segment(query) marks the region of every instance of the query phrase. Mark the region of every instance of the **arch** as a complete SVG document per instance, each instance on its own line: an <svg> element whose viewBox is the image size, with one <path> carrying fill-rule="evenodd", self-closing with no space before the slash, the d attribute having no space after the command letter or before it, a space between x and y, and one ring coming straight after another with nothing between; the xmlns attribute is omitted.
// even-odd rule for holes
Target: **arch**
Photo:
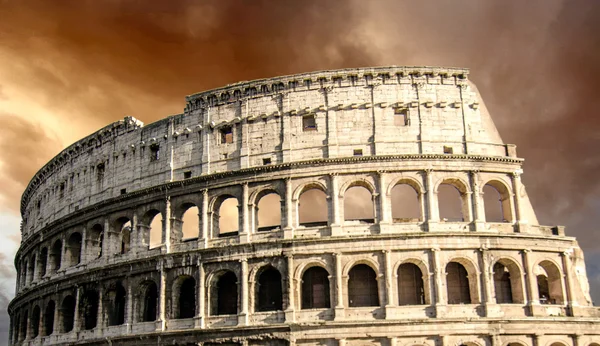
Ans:
<svg viewBox="0 0 600 346"><path fill-rule="evenodd" d="M258 278L256 288L256 304L255 311L271 311L282 310L283 302L282 280L280 272L273 266L269 265L262 268L257 274Z"/></svg>
<svg viewBox="0 0 600 346"><path fill-rule="evenodd" d="M25 286L28 284L29 277L28 276L28 271L29 267L27 259L25 259L22 263L21 267L20 267L22 270L22 285Z"/></svg>
<svg viewBox="0 0 600 346"><path fill-rule="evenodd" d="M566 346L565 343L561 342L553 342L548 344L550 345L548 346Z"/></svg>
<svg viewBox="0 0 600 346"><path fill-rule="evenodd" d="M484 184L481 190L483 196L483 200L485 215L485 222L512 222L511 207L511 195L510 190L504 182L493 179L495 180L490 180Z"/></svg>
<svg viewBox="0 0 600 346"><path fill-rule="evenodd" d="M45 276L46 274L47 265L48 259L48 249L47 247L43 247L40 252L39 259L38 258L39 263L38 268L39 266L39 277L41 278Z"/></svg>
<svg viewBox="0 0 600 346"><path fill-rule="evenodd" d="M34 254L32 254L29 263L29 267L27 271L27 282L32 283L35 281L36 263L36 255Z"/></svg>
<svg viewBox="0 0 600 346"><path fill-rule="evenodd" d="M324 185L319 182L312 182L303 185L297 188L294 194L296 203L298 226L311 227L328 226L329 213L328 211L329 207L327 201L326 189Z"/></svg>
<svg viewBox="0 0 600 346"><path fill-rule="evenodd" d="M45 310L43 320L44 320L43 325L43 334L44 336L48 336L52 334L54 329L54 323L55 307L56 309L54 300L50 300L47 304Z"/></svg>
<svg viewBox="0 0 600 346"><path fill-rule="evenodd" d="M446 266L445 272L446 272L447 299L449 304L472 304L474 303L471 297L470 279L466 267L457 261L451 261Z"/></svg>
<svg viewBox="0 0 600 346"><path fill-rule="evenodd" d="M362 223L374 223L375 215L374 206L375 206L373 198L374 188L367 180L359 180L346 183L342 188L344 205L343 211L344 215L344 221L359 221Z"/></svg>
<svg viewBox="0 0 600 346"><path fill-rule="evenodd" d="M140 285L139 291L142 293L139 303L140 308L138 313L139 321L143 322L147 322L156 321L157 317L158 294L158 290L157 286L155 282L150 280L151 281L146 281Z"/></svg>
<svg viewBox="0 0 600 346"><path fill-rule="evenodd" d="M75 307L75 298L71 295L69 295L64 298L62 302L60 311L61 321L61 333L67 333L73 330L74 325Z"/></svg>
<svg viewBox="0 0 600 346"><path fill-rule="evenodd" d="M40 308L37 304L33 309L31 319L31 338L36 338L40 333L40 321L41 313Z"/></svg>
<svg viewBox="0 0 600 346"><path fill-rule="evenodd" d="M459 178L444 178L436 186L434 191L437 195L440 221L453 222L463 222L468 221L469 212L468 184Z"/></svg>
<svg viewBox="0 0 600 346"><path fill-rule="evenodd" d="M164 243L165 239L164 228L164 218L162 213L157 209L150 209L143 215L142 219L142 224L147 227L141 227L141 235L144 240L143 244L145 244L149 250L160 246Z"/></svg>
<svg viewBox="0 0 600 346"><path fill-rule="evenodd" d="M265 231L269 231L275 229L280 228L282 223L282 208L280 195L276 191L268 189L270 190L264 190L257 196L256 213L256 222L255 227L258 232Z"/></svg>
<svg viewBox="0 0 600 346"><path fill-rule="evenodd" d="M330 292L329 273L325 268L318 266L312 266L304 271L301 282L301 309L318 309L329 308L331 307L330 298Z"/></svg>
<svg viewBox="0 0 600 346"><path fill-rule="evenodd" d="M506 258L500 258L492 267L496 300L497 304L525 303L522 280L522 271L517 262L512 259Z"/></svg>
<svg viewBox="0 0 600 346"><path fill-rule="evenodd" d="M82 237L82 235L78 232L73 232L69 237L67 242L66 253L67 257L68 265L73 266L78 265L81 261Z"/></svg>
<svg viewBox="0 0 600 346"><path fill-rule="evenodd" d="M175 279L172 299L173 305L174 318L178 319L193 318L196 313L196 280L192 277L187 275L183 275Z"/></svg>
<svg viewBox="0 0 600 346"><path fill-rule="evenodd" d="M211 315L222 315L237 314L238 310L238 284L236 275L231 271L227 270L216 274L212 281L210 294L211 300Z"/></svg>
<svg viewBox="0 0 600 346"><path fill-rule="evenodd" d="M107 312L108 322L108 326L122 325L125 321L125 314L126 298L126 290L119 281L115 285L108 290L105 295L106 303L105 307Z"/></svg>
<svg viewBox="0 0 600 346"><path fill-rule="evenodd" d="M212 209L213 237L224 237L236 235L239 233L240 225L240 217L239 208L240 204L238 198L232 195L223 194L213 199L211 211Z"/></svg>
<svg viewBox="0 0 600 346"><path fill-rule="evenodd" d="M90 253L92 259L98 258L102 257L103 251L102 246L103 248L104 236L104 229L102 225L98 224L94 224L90 229L89 236L89 248L88 252Z"/></svg>
<svg viewBox="0 0 600 346"><path fill-rule="evenodd" d="M61 268L62 262L62 243L60 239L57 239L53 244L50 252L51 268L51 272L55 273L55 272Z"/></svg>
<svg viewBox="0 0 600 346"><path fill-rule="evenodd" d="M124 254L128 253L131 247L131 240L132 224L131 220L127 217L120 217L115 221L114 225L114 229L118 230L118 238L120 246L119 251L120 254Z"/></svg>
<svg viewBox="0 0 600 346"><path fill-rule="evenodd" d="M309 190L316 189L326 193L327 191L327 187L322 183L318 181L311 181L299 185L294 191L293 194L293 199L295 200L299 200L301 195L305 192Z"/></svg>
<svg viewBox="0 0 600 346"><path fill-rule="evenodd" d="M80 315L83 320L83 328L86 330L91 330L97 326L97 320L99 301L99 296L97 291L92 289L86 289L83 293L81 297L80 306Z"/></svg>
<svg viewBox="0 0 600 346"><path fill-rule="evenodd" d="M398 280L398 297L399 305L420 305L425 304L425 288L423 278L423 274L419 266L413 263L408 262L400 265L397 270Z"/></svg>
<svg viewBox="0 0 600 346"><path fill-rule="evenodd" d="M564 299L562 283L562 274L559 268L559 266L552 261L546 259L538 263L534 268L534 272L537 278L539 298L541 304L564 304Z"/></svg>
<svg viewBox="0 0 600 346"><path fill-rule="evenodd" d="M184 210L181 217L182 226L181 227L182 237L184 240L189 239L194 239L199 237L201 217L199 208L195 204L187 203L182 206Z"/></svg>
<svg viewBox="0 0 600 346"><path fill-rule="evenodd" d="M367 264L360 263L353 266L348 273L348 307L354 307L379 306L378 283L376 271Z"/></svg>
<svg viewBox="0 0 600 346"><path fill-rule="evenodd" d="M408 184L413 181L404 179L401 180L390 189L390 193L392 210L392 219L394 223L405 222L415 222L422 221L422 195L414 184Z"/></svg>
<svg viewBox="0 0 600 346"><path fill-rule="evenodd" d="M355 187L362 187L368 190L371 194L375 193L376 190L374 185L369 180L362 178L364 179L352 180L348 181L344 183L341 187L339 191L339 197L344 197L346 193L350 188Z"/></svg>

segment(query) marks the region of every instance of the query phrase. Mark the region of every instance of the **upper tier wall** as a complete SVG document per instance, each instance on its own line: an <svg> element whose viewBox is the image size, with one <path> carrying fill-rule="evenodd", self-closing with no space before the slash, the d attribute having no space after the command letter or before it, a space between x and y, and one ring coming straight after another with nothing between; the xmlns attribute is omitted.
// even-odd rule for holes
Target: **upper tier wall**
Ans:
<svg viewBox="0 0 600 346"><path fill-rule="evenodd" d="M112 124L68 147L48 163L34 176L23 195L21 206L23 235L31 234L49 223L79 209L121 194L189 177L268 164L274 164L311 159L344 157L356 155L439 154L460 154L516 157L514 146L504 145L474 85L467 80L468 71L464 69L386 67L319 72L240 83L186 97L185 113L166 118L145 126L131 116Z"/></svg>

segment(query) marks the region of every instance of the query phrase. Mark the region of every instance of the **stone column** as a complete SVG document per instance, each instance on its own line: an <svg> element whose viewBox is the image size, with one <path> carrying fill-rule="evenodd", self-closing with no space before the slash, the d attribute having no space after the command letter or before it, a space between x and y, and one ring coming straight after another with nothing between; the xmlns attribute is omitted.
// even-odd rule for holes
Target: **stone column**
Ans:
<svg viewBox="0 0 600 346"><path fill-rule="evenodd" d="M493 278L493 271L490 265L489 256L490 256L489 252L487 248L480 248L481 264L482 269L481 272L481 281L483 289L484 296L482 301L485 307L486 311L486 317L497 317L501 316L501 311L494 298L493 287L494 283Z"/></svg>
<svg viewBox="0 0 600 346"><path fill-rule="evenodd" d="M389 197L386 190L386 171L378 171L379 208L379 223L380 233L386 233L386 229L391 223L391 211Z"/></svg>
<svg viewBox="0 0 600 346"><path fill-rule="evenodd" d="M241 283L241 310L238 319L238 324L243 326L248 325L249 321L249 315L248 317L249 312L248 303L249 298L248 279L248 267L247 258L240 259L241 271L240 279Z"/></svg>
<svg viewBox="0 0 600 346"><path fill-rule="evenodd" d="M80 317L79 308L82 292L82 288L81 286L77 286L76 288L75 303L74 315L73 330L76 333L80 331Z"/></svg>
<svg viewBox="0 0 600 346"><path fill-rule="evenodd" d="M56 335L56 334L60 333L60 326L61 324L59 320L60 307L61 307L58 297L56 297L55 302L54 317L53 315L54 320L52 334ZM98 316L98 323L102 322L101 321L101 299L99 299ZM99 297L101 297L102 291L103 290L99 290ZM20 326L17 326L17 330L18 331ZM19 333L17 332L17 337Z"/></svg>
<svg viewBox="0 0 600 346"><path fill-rule="evenodd" d="M342 320L345 315L345 310L343 294L343 290L342 263L341 264L342 257L342 253L334 253L333 255L335 259L335 280L336 278L335 285L336 298L335 315L335 320Z"/></svg>
<svg viewBox="0 0 600 346"><path fill-rule="evenodd" d="M440 248L432 248L430 254L432 258L431 262L433 263L433 273L435 285L435 299L436 317L440 318L444 316L446 311L447 301L446 293L445 288L445 273L443 268L440 262Z"/></svg>
<svg viewBox="0 0 600 346"><path fill-rule="evenodd" d="M249 114L249 101L247 98L244 103L240 100L239 107L240 107L239 114L241 115L243 114L244 119L239 122L239 136L241 137L241 141L240 156L239 160L240 169L247 168L250 166L249 157L249 133L248 135L249 128L248 124L246 120Z"/></svg>
<svg viewBox="0 0 600 346"><path fill-rule="evenodd" d="M170 254L171 250L171 224L172 220L171 211L171 207L170 196L167 196L165 200L165 215L163 218L163 231L162 235L163 237L163 242L165 245L165 251Z"/></svg>
<svg viewBox="0 0 600 346"><path fill-rule="evenodd" d="M160 263L160 280L159 303L159 316L161 324L160 325L160 330L165 331L167 327L166 304L166 294L167 276L164 259Z"/></svg>
<svg viewBox="0 0 600 346"><path fill-rule="evenodd" d="M102 285L99 285L98 294L98 304L97 317L96 330L99 335L102 335L102 330L104 327L104 318L103 293L103 289ZM55 332L57 327L58 321L57 316L55 319ZM55 310L58 311L58 308Z"/></svg>
<svg viewBox="0 0 600 346"><path fill-rule="evenodd" d="M572 334L571 337L573 342L573 346L584 346L581 340L582 335L580 334Z"/></svg>
<svg viewBox="0 0 600 346"><path fill-rule="evenodd" d="M83 226L82 231L82 239L80 253L80 264L89 263L90 259L87 252L87 228ZM39 269L36 262L36 270L34 273L34 281L38 277L37 272L39 272ZM36 258L39 262L39 252L36 256Z"/></svg>
<svg viewBox="0 0 600 346"><path fill-rule="evenodd" d="M522 251L523 261L523 265L525 269L525 288L527 295L527 303L529 310L530 315L535 316L536 311L539 304L539 293L537 289L537 279L535 275L531 266L531 250L527 249Z"/></svg>
<svg viewBox="0 0 600 346"><path fill-rule="evenodd" d="M206 296L205 292L206 288L205 275L205 270L202 263L199 259L197 263L199 272L198 277L198 288L197 286L198 294L198 310L196 316L195 326L201 328L205 328L205 314L206 306L205 308Z"/></svg>
<svg viewBox="0 0 600 346"><path fill-rule="evenodd" d="M393 274L392 265L391 254L390 250L383 250L384 260L384 265L385 271L384 275L385 279L385 290L386 294L385 315L386 319L390 319L395 318L393 314L395 305L393 286Z"/></svg>
<svg viewBox="0 0 600 346"><path fill-rule="evenodd" d="M339 339L338 342L338 346L346 346L347 344L347 343L346 339Z"/></svg>
<svg viewBox="0 0 600 346"><path fill-rule="evenodd" d="M341 229L341 225L339 208L339 196L338 177L335 173L330 175L330 182L331 190L329 193L331 213L329 217L329 221L331 229L331 235L336 236L340 235Z"/></svg>
<svg viewBox="0 0 600 346"><path fill-rule="evenodd" d="M526 227L527 221L523 215L523 202L521 198L522 183L520 175L523 173L520 169L512 173L512 180L514 196L515 213L517 232L522 232L525 230L522 228Z"/></svg>
<svg viewBox="0 0 600 346"><path fill-rule="evenodd" d="M239 237L240 243L246 243L250 242L249 223L249 215L248 211L249 209L249 191L247 183L242 183L242 188L241 215L242 220L241 225L241 232L239 233Z"/></svg>
<svg viewBox="0 0 600 346"><path fill-rule="evenodd" d="M473 193L472 195L473 213L473 217L475 225L475 231L485 231L485 210L482 198L482 193L480 193L479 175L478 171L471 171L471 175L472 189Z"/></svg>
<svg viewBox="0 0 600 346"><path fill-rule="evenodd" d="M436 191L434 191L433 180L433 171L430 169L425 170L426 194L426 208L427 212L426 221L428 225L428 232L435 231L435 227L439 220L439 210Z"/></svg>
<svg viewBox="0 0 600 346"><path fill-rule="evenodd" d="M200 218L201 222L201 228L198 241L198 248L204 248L208 247L208 241L211 237L209 227L210 222L209 217L209 209L208 190L202 190L202 204L200 213L202 214Z"/></svg>
<svg viewBox="0 0 600 346"><path fill-rule="evenodd" d="M285 196L284 209L285 215L284 236L285 239L293 239L294 235L293 210L292 191L292 187L291 178L285 178Z"/></svg>
<svg viewBox="0 0 600 346"><path fill-rule="evenodd" d="M127 284L126 313L126 317L127 333L131 333L132 329L134 313L133 308L133 298L132 285L131 280L128 280Z"/></svg>
<svg viewBox="0 0 600 346"><path fill-rule="evenodd" d="M102 256L106 262L108 261L109 257L113 255L113 250L112 243L114 242L114 238L113 233L110 227L110 224L108 218L104 220L103 235L102 239L103 239L101 246Z"/></svg>
<svg viewBox="0 0 600 346"><path fill-rule="evenodd" d="M294 270L293 257L290 253L286 256L287 264L287 281L288 285L287 289L288 293L288 305L285 311L285 318L286 322L291 323L295 323L295 312L294 289L294 280L293 276Z"/></svg>
<svg viewBox="0 0 600 346"><path fill-rule="evenodd" d="M572 316L576 316L575 315L573 310L577 308L578 305L576 297L573 291L572 266L570 255L571 254L567 251L561 253L562 259L564 278L565 276L565 298L566 298L568 314Z"/></svg>

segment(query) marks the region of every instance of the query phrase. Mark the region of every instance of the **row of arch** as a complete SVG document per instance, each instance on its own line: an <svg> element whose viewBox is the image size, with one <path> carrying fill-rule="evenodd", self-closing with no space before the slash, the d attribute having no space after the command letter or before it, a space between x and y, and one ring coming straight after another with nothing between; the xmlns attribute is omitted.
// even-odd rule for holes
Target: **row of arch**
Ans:
<svg viewBox="0 0 600 346"><path fill-rule="evenodd" d="M135 224L131 216L121 215L108 224L96 223L91 225L84 236L80 231L71 232L65 240L57 239L49 245L42 247L36 259L36 253L23 260L19 268L19 282L22 287L60 269L95 260L105 255L126 254L132 250L141 251L151 249L164 243L167 236L160 205L148 208ZM331 208L328 204L327 187L318 181L299 186L293 194L297 212L297 225L291 225L281 196L286 194L283 186L258 190L249 196L251 232L269 231L287 226L301 227L324 226L332 223ZM239 193L232 194L224 193L213 198L208 204L209 215L204 221L197 201L183 201L174 211L174 223L169 227L177 229L182 241L202 237L202 227L210 229L210 236L214 238L236 235L243 229L245 221ZM340 212L344 222L375 223L377 218L381 219L377 212L376 193L374 185L366 179L349 181L343 185L340 196L343 200L343 207ZM423 222L425 212L423 188L419 182L411 178L401 178L395 180L387 190L391 200L391 222ZM464 221L468 206L467 185L459 179L443 179L436 187L440 221ZM490 180L482 188L486 220L500 222L512 221L509 188L499 180ZM109 239L105 239L106 227L112 228ZM209 225L203 226L203 221Z"/></svg>
<svg viewBox="0 0 600 346"><path fill-rule="evenodd" d="M15 341L58 333L68 333L75 328L76 315L79 316L80 328L87 330L95 329L103 318L108 326L123 325L127 319L127 299L134 299L132 315L133 323L159 320L159 285L153 280L146 280L134 288L135 296L128 295L124 286L119 281L102 292L89 287L79 292L79 303L72 294L63 297L58 306L54 300L47 301L44 306L34 304L31 313L26 309L16 314L13 321ZM376 307L386 303L382 294L380 275L376 266L371 261L359 260L352 264L344 275L347 279L346 286L345 307ZM293 288L299 295L298 308L303 309L328 309L334 307L333 302L341 292L336 292L331 273L320 263L309 264L299 267L299 287ZM220 269L206 275L208 288L205 299L208 305L207 312L210 316L238 314L243 312L241 281L234 270ZM410 260L398 264L395 270L397 285L396 301L392 305L430 305L434 303L433 289L426 265L420 261ZM444 271L447 304L481 304L478 294L479 286L476 268L470 260L460 258L447 262ZM283 310L286 303L284 296L285 283L279 269L269 264L256 271L253 281L254 312ZM518 264L506 257L493 263L492 276L496 304L525 304L525 297L521 270ZM178 275L170 284L171 300L170 317L174 319L194 318L198 311L198 284L193 275ZM551 261L543 260L536 266L537 292L542 304L563 304L563 295L560 269Z"/></svg>

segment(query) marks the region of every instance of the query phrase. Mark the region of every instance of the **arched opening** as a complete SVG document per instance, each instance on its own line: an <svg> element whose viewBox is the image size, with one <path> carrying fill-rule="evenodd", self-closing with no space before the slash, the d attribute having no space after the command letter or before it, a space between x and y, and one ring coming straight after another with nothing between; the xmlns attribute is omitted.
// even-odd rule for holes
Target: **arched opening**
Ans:
<svg viewBox="0 0 600 346"><path fill-rule="evenodd" d="M141 306L141 322L147 322L156 321L157 317L158 291L156 283L152 281L150 281L143 284L141 288L142 295Z"/></svg>
<svg viewBox="0 0 600 346"><path fill-rule="evenodd" d="M81 298L80 305L80 315L83 319L83 328L86 330L90 330L96 327L97 323L98 308L99 298L98 293L94 290L88 289L84 291L84 292Z"/></svg>
<svg viewBox="0 0 600 346"><path fill-rule="evenodd" d="M21 338L20 334L21 320L20 315L17 314L13 327L13 342L14 344L18 343Z"/></svg>
<svg viewBox="0 0 600 346"><path fill-rule="evenodd" d="M279 228L281 224L281 200L280 196L276 193L269 193L259 199L257 206L257 230L258 232L274 230Z"/></svg>
<svg viewBox="0 0 600 346"><path fill-rule="evenodd" d="M27 334L28 316L29 318L28 310L25 310L23 314L23 317L21 323L20 340L23 340L27 338Z"/></svg>
<svg viewBox="0 0 600 346"><path fill-rule="evenodd" d="M75 297L68 295L70 296L65 297L61 305L61 311L60 309L62 323L61 328L61 333L67 333L73 330L74 325L75 307Z"/></svg>
<svg viewBox="0 0 600 346"><path fill-rule="evenodd" d="M39 335L40 327L40 314L41 314L39 306L35 306L32 312L31 323L31 338L35 338Z"/></svg>
<svg viewBox="0 0 600 346"><path fill-rule="evenodd" d="M194 318L196 311L196 284L195 279L189 276L185 276L178 279L178 283L177 294L174 298L177 302L176 310L176 314L175 318L183 319L188 318Z"/></svg>
<svg viewBox="0 0 600 346"><path fill-rule="evenodd" d="M397 223L406 222L417 222L421 220L421 204L419 195L415 188L408 184L402 183L394 186L391 192L392 216L393 222Z"/></svg>
<svg viewBox="0 0 600 346"><path fill-rule="evenodd" d="M46 275L46 271L48 256L48 249L45 247L41 249L39 259L39 270L40 274L39 277L41 278L45 276Z"/></svg>
<svg viewBox="0 0 600 346"><path fill-rule="evenodd" d="M412 263L404 263L398 267L398 287L399 305L416 305L425 304L425 299L423 277L421 269L416 265Z"/></svg>
<svg viewBox="0 0 600 346"><path fill-rule="evenodd" d="M22 275L21 279L22 283L22 286L26 286L28 283L28 268L29 268L27 260L24 260L20 268L22 269L21 275Z"/></svg>
<svg viewBox="0 0 600 346"><path fill-rule="evenodd" d="M51 272L55 272L60 269L62 260L62 244L61 240L56 240L53 245L51 249L50 255L51 265Z"/></svg>
<svg viewBox="0 0 600 346"><path fill-rule="evenodd" d="M494 264L493 268L494 288L495 288L496 302L499 304L513 304L513 297L511 281L511 277L508 268L501 263L498 262Z"/></svg>
<svg viewBox="0 0 600 346"><path fill-rule="evenodd" d="M482 188L485 213L485 218L486 222L511 222L512 216L511 218L510 196L509 192L505 185L497 181L490 181Z"/></svg>
<svg viewBox="0 0 600 346"><path fill-rule="evenodd" d="M90 253L92 259L101 258L103 249L102 249L104 238L104 233L103 228L100 224L96 224L90 229L89 242L89 248L88 253Z"/></svg>
<svg viewBox="0 0 600 346"><path fill-rule="evenodd" d="M462 194L456 186L447 183L443 183L438 188L437 194L438 200L440 221L447 222L464 222L466 214L464 209L464 202Z"/></svg>
<svg viewBox="0 0 600 346"><path fill-rule="evenodd" d="M125 254L129 252L131 247L131 240L132 224L131 220L125 217L122 217L117 220L115 229L119 230L119 244L120 246L118 250L120 254Z"/></svg>
<svg viewBox="0 0 600 346"><path fill-rule="evenodd" d="M546 261L539 262L539 265L535 268L534 272L537 278L539 298L541 304L563 304L564 302L562 287L562 276L557 266L550 261Z"/></svg>
<svg viewBox="0 0 600 346"><path fill-rule="evenodd" d="M122 325L125 321L126 292L123 286L118 282L115 287L108 290L106 294L107 303L108 323L109 326Z"/></svg>
<svg viewBox="0 0 600 346"><path fill-rule="evenodd" d="M352 186L346 190L344 194L344 221L358 221L362 223L374 223L374 210L372 193L366 188L362 186Z"/></svg>
<svg viewBox="0 0 600 346"><path fill-rule="evenodd" d="M211 315L220 315L237 314L238 308L238 294L237 277L232 271L226 271L218 276L218 277L214 282L211 288Z"/></svg>
<svg viewBox="0 0 600 346"><path fill-rule="evenodd" d="M301 293L302 297L301 302L302 302L301 309L315 309L330 308L330 297L329 274L324 268L316 266L310 268L305 271L302 277L302 284Z"/></svg>
<svg viewBox="0 0 600 346"><path fill-rule="evenodd" d="M149 241L147 244L149 245L148 248L151 249L158 247L160 247L164 240L163 231L163 217L161 213L157 210L153 210L148 212L146 216L147 220L151 220L149 223L149 229L147 230L148 234Z"/></svg>
<svg viewBox="0 0 600 346"><path fill-rule="evenodd" d="M194 239L199 237L200 222L200 212L198 206L192 205L185 211L182 217L182 236L184 240L190 239Z"/></svg>
<svg viewBox="0 0 600 346"><path fill-rule="evenodd" d="M256 306L256 311L269 311L282 310L282 285L280 272L276 269L270 266L266 267L268 268L262 270L258 277L258 288Z"/></svg>
<svg viewBox="0 0 600 346"><path fill-rule="evenodd" d="M73 266L79 264L81 261L81 256L82 238L81 233L75 232L70 235L68 239L66 252L67 256L68 265Z"/></svg>
<svg viewBox="0 0 600 346"><path fill-rule="evenodd" d="M239 229L239 218L238 199L232 196L221 196L215 205L215 210L213 214L213 220L215 232L218 237L224 237L236 235Z"/></svg>
<svg viewBox="0 0 600 346"><path fill-rule="evenodd" d="M53 300L49 301L46 307L44 314L44 321L43 326L44 324L43 335L46 336L53 334L54 326L55 304L55 303Z"/></svg>
<svg viewBox="0 0 600 346"><path fill-rule="evenodd" d="M27 271L27 275L28 277L27 279L28 283L33 283L35 279L36 263L36 257L34 253L31 257L31 259L29 262L29 267Z"/></svg>
<svg viewBox="0 0 600 346"><path fill-rule="evenodd" d="M379 306L378 285L376 272L369 266L365 264L360 264L353 266L349 273L348 286L348 291L349 307Z"/></svg>
<svg viewBox="0 0 600 346"><path fill-rule="evenodd" d="M298 214L299 226L310 227L326 226L328 223L328 211L327 196L323 190L316 188L310 188L303 191L300 196L298 202Z"/></svg>
<svg viewBox="0 0 600 346"><path fill-rule="evenodd" d="M449 262L446 267L447 292L448 298L448 304L471 304L471 299L468 273L463 265L457 262Z"/></svg>

